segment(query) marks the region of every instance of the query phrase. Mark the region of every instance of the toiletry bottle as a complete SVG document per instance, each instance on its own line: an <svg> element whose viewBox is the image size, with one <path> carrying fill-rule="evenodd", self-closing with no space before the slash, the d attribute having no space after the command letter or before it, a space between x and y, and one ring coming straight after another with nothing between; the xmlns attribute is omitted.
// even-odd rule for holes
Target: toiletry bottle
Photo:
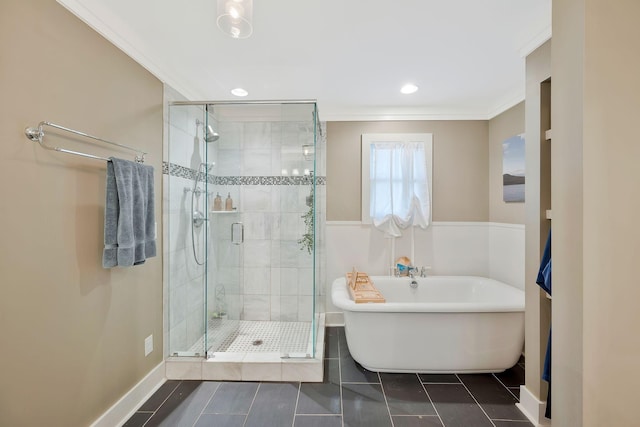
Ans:
<svg viewBox="0 0 640 427"><path fill-rule="evenodd" d="M225 201L225 209L226 211L230 211L233 210L233 201L231 197L229 192L228 196Z"/></svg>
<svg viewBox="0 0 640 427"><path fill-rule="evenodd" d="M215 198L213 204L213 211L221 211L222 209L222 201L221 197L218 192Z"/></svg>

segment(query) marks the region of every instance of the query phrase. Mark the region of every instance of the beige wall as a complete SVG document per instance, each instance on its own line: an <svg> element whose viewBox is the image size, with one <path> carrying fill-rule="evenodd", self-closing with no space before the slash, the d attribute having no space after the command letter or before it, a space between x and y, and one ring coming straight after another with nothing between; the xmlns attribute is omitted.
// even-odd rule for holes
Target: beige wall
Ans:
<svg viewBox="0 0 640 427"><path fill-rule="evenodd" d="M562 137L571 145L582 127L582 153L583 175L581 196L572 196L575 201L583 200L583 226L580 230L572 223L568 231L583 234L582 260L575 262L576 252L567 244L559 249L559 258L568 264L563 272L565 278L572 278L563 297L567 304L568 324L583 321L582 340L574 340L561 347L570 353L583 348L582 413L585 427L638 425L638 416L634 414L637 401L640 370L633 368L640 357L640 325L638 265L640 258L640 228L637 221L640 208L640 148L637 123L640 116L640 53L639 49L640 29L637 23L640 16L640 3L636 0L622 0L614 2L586 0L584 4L582 122L569 118ZM573 69L581 55L569 55L570 66L554 54L554 74L559 68L567 73ZM569 179L563 179L566 192L580 190L579 173ZM578 372L572 370L563 377L566 390L581 383L575 376ZM582 279L582 310L572 310L579 285L573 277ZM579 161L580 157L565 150L561 154L562 164ZM574 98L565 98L574 93L558 93L564 103L575 102ZM572 211L566 211L563 224L571 221ZM571 18L564 14L560 24ZM580 109L576 108L571 114L578 115ZM562 110L558 113L566 115L568 111Z"/></svg>
<svg viewBox="0 0 640 427"><path fill-rule="evenodd" d="M0 141L3 149L0 158L0 230L0 322L2 382L0 389L0 426L87 426L162 361L162 241L158 241L158 256L137 267L106 270L101 267L105 178L105 162L44 150L26 139L22 130L45 119L109 139L136 146L149 152L147 164L155 166L156 218L161 231L162 85L158 80L52 0L29 1L3 0L0 18ZM46 142L100 155L132 158L131 153L76 143L71 136L55 137L53 131L47 133ZM148 357L144 357L144 338L153 333L155 349Z"/></svg>
<svg viewBox="0 0 640 427"><path fill-rule="evenodd" d="M489 218L490 222L524 224L525 216L524 212L525 207L525 203L507 203L503 201L502 154L502 144L506 139L515 135L523 134L525 129L525 104L522 102L491 119L488 124L489 144Z"/></svg>
<svg viewBox="0 0 640 427"><path fill-rule="evenodd" d="M437 221L489 221L489 178L488 121L375 121L370 122L327 122L327 221L361 221L361 134L366 133L433 133L433 170L432 220Z"/></svg>

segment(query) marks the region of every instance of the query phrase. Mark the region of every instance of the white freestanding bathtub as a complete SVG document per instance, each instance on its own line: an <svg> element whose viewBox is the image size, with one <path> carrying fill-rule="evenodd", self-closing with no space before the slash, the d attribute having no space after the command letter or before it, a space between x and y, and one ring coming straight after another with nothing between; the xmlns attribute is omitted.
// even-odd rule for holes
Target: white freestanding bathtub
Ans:
<svg viewBox="0 0 640 427"><path fill-rule="evenodd" d="M407 277L371 276L373 283L386 299L385 303L355 303L351 298L344 278L335 279L332 286L332 298L334 305L344 311L346 338L351 356L365 368L372 371L395 372L445 373L461 373L500 372L516 364L523 350L524 336L524 291L495 280L471 276L436 276L414 279L419 284L415 289L410 286L412 279Z"/></svg>

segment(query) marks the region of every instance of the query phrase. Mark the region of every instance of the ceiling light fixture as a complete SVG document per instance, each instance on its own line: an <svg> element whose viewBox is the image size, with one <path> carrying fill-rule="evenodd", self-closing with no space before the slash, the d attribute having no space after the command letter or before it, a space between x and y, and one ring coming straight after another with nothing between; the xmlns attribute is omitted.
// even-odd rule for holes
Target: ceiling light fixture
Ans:
<svg viewBox="0 0 640 427"><path fill-rule="evenodd" d="M231 93L236 96L240 97L244 97L248 95L248 93L245 89L241 88L236 88L232 90L231 89Z"/></svg>
<svg viewBox="0 0 640 427"><path fill-rule="evenodd" d="M418 89L418 87L416 85L409 83L403 86L400 91L404 94L410 94L415 93Z"/></svg>
<svg viewBox="0 0 640 427"><path fill-rule="evenodd" d="M217 27L232 38L241 39L250 37L253 31L252 20L253 0L217 0Z"/></svg>

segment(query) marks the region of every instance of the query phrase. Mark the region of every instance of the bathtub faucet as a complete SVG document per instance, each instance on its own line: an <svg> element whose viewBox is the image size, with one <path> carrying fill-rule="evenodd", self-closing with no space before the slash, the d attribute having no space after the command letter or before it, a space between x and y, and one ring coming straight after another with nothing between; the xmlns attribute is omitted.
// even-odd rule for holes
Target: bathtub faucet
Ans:
<svg viewBox="0 0 640 427"><path fill-rule="evenodd" d="M427 277L427 271L431 270L431 269L430 265L429 267L422 266L420 270L420 277Z"/></svg>
<svg viewBox="0 0 640 427"><path fill-rule="evenodd" d="M417 267L409 266L408 269L408 274L411 280L410 285L411 288L415 289L418 287L418 283L415 278L416 274L417 273L419 269Z"/></svg>

